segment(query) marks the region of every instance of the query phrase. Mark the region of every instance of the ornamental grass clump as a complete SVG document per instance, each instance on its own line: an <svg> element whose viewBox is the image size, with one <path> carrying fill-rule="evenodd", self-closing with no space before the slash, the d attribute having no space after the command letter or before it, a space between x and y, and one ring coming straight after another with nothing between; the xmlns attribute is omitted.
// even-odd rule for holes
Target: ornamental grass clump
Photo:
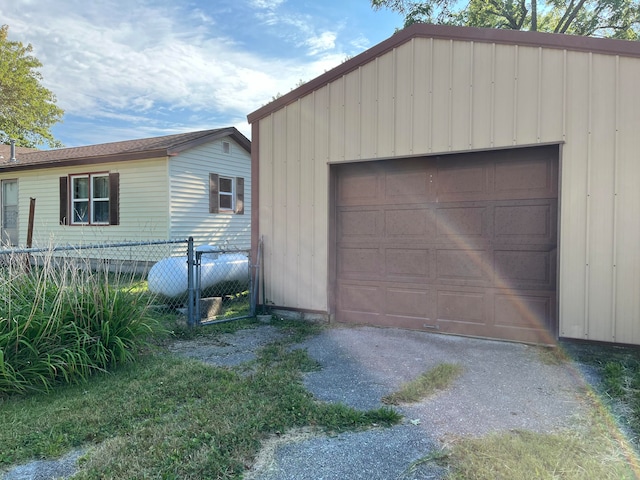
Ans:
<svg viewBox="0 0 640 480"><path fill-rule="evenodd" d="M110 370L118 364L133 360L136 354L159 328L157 323L149 313L149 296L129 287L122 277L103 271L92 270L87 263L74 259L59 259L48 253L29 267L23 258L13 257L0 268L0 396L33 391L48 391L57 383L75 383L84 380L95 372Z"/></svg>

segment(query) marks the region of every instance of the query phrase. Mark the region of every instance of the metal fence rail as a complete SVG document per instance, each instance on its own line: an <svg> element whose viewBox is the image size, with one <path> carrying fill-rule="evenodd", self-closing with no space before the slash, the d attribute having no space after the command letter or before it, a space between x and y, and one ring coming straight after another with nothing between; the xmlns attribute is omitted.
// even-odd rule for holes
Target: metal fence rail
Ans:
<svg viewBox="0 0 640 480"><path fill-rule="evenodd" d="M251 264L250 252L246 250L225 250L210 246L194 247L193 238L182 240L168 240L53 246L46 248L10 248L0 249L0 265L20 264L31 268L47 263L57 268L72 269L87 269L117 273L120 279L125 273L129 281L134 279L142 284L142 288L147 288L154 302L185 313L188 326L202 325L246 318L255 315L255 296L251 279L252 271L258 267Z"/></svg>

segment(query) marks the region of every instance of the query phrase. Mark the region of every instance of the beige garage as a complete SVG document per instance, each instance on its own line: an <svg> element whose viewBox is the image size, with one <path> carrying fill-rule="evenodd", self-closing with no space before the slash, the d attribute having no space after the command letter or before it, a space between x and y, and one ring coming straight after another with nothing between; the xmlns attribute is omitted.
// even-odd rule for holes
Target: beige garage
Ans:
<svg viewBox="0 0 640 480"><path fill-rule="evenodd" d="M640 75L640 43L549 34L427 25L414 25L251 114L254 212L253 245L264 240L265 300L276 308L347 322L399 326L408 328L546 344L559 337L640 344L640 195L640 97L637 86Z"/></svg>

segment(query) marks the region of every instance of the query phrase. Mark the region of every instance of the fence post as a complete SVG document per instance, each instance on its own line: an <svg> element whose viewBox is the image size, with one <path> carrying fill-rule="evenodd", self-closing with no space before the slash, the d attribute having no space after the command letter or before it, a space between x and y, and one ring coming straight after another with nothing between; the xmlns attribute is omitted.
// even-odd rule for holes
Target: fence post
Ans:
<svg viewBox="0 0 640 480"><path fill-rule="evenodd" d="M193 237L189 237L188 240L187 265L188 296L187 315L187 322L189 327L194 327L196 323L195 320L194 306L195 302L194 281L194 242Z"/></svg>
<svg viewBox="0 0 640 480"><path fill-rule="evenodd" d="M201 266L202 252L198 251L195 251L195 257L194 284L194 304L195 308L194 315L194 325L197 321L199 324L202 318L201 307Z"/></svg>

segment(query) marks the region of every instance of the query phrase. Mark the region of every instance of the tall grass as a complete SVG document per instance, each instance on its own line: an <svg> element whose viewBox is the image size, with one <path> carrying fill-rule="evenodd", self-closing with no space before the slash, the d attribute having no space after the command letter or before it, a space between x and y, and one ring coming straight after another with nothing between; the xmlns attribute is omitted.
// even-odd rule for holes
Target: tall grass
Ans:
<svg viewBox="0 0 640 480"><path fill-rule="evenodd" d="M27 267L24 258L15 256L7 260L0 270L0 396L31 391L49 391L56 383L73 383L84 380L94 372L108 370L120 363L130 361L158 327L149 310L149 296L133 288L125 277L91 269L88 263L75 259L58 259L50 253L40 258L37 266Z"/></svg>

